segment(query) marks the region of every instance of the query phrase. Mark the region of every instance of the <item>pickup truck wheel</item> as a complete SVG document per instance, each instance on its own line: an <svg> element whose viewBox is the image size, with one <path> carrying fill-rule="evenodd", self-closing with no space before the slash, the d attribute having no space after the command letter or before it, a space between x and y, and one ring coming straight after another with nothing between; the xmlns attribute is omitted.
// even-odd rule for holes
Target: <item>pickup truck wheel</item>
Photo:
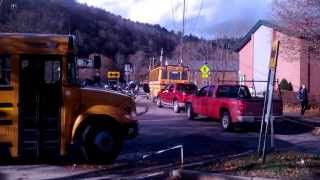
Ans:
<svg viewBox="0 0 320 180"><path fill-rule="evenodd" d="M83 134L82 146L83 150L83 154L86 161L90 163L107 164L113 162L117 157L122 147L123 140L120 135L116 134L117 129L112 130L111 131L112 127L107 127L101 124L97 124L93 125L89 125L84 129Z"/></svg>
<svg viewBox="0 0 320 180"><path fill-rule="evenodd" d="M223 112L221 116L221 125L224 131L228 131L232 130L232 125L231 118L229 112Z"/></svg>
<svg viewBox="0 0 320 180"><path fill-rule="evenodd" d="M180 108L177 100L176 99L173 103L173 109L175 113L179 113L180 112Z"/></svg>
<svg viewBox="0 0 320 180"><path fill-rule="evenodd" d="M162 103L160 97L157 97L156 99L156 103L157 107L161 108L162 107Z"/></svg>
<svg viewBox="0 0 320 180"><path fill-rule="evenodd" d="M193 111L192 104L187 104L186 106L187 116L189 120L193 120L196 116L196 115Z"/></svg>

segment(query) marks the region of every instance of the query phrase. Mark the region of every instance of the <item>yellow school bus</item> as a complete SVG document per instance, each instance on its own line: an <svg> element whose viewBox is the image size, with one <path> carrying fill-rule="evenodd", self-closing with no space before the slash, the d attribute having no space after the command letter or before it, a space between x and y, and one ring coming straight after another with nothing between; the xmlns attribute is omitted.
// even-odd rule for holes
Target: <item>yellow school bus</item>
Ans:
<svg viewBox="0 0 320 180"><path fill-rule="evenodd" d="M149 71L149 83L151 98L153 100L157 97L159 92L163 89L164 89L166 85L174 83L188 83L189 81L189 71L188 67L184 66L176 65L164 65L166 66L161 66L154 68Z"/></svg>
<svg viewBox="0 0 320 180"><path fill-rule="evenodd" d="M133 137L137 134L137 122L134 117L135 111L135 103L130 97L110 91L86 88L80 88L77 74L76 59L75 38L70 35L19 34L0 33L0 158L11 158L36 160L47 159L54 159L77 151L85 160L97 162L110 162L116 158L121 148L122 143L126 138Z"/></svg>

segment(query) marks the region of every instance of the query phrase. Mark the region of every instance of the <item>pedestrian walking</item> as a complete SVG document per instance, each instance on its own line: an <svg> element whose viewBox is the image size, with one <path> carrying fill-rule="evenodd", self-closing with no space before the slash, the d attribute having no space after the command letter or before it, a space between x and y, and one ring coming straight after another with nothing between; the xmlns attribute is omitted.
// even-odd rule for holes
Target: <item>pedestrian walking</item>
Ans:
<svg viewBox="0 0 320 180"><path fill-rule="evenodd" d="M304 84L300 87L300 88L298 92L298 96L297 97L300 102L301 106L301 115L304 115L305 111L307 110L309 105L308 94L307 90Z"/></svg>
<svg viewBox="0 0 320 180"><path fill-rule="evenodd" d="M148 83L143 83L143 89L147 97L148 100L150 97L149 98L150 94L150 88Z"/></svg>

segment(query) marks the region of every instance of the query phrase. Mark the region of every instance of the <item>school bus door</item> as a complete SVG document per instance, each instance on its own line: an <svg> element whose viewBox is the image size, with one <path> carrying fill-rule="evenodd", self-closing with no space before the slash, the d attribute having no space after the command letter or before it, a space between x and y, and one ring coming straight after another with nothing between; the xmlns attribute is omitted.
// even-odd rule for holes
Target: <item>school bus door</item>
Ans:
<svg viewBox="0 0 320 180"><path fill-rule="evenodd" d="M41 56L31 55L29 56L21 56L20 65L20 83L19 98L20 136L20 155L25 158L36 159L41 159L54 158L59 156L60 146L60 110L62 93L61 76L61 68L62 56Z"/></svg>

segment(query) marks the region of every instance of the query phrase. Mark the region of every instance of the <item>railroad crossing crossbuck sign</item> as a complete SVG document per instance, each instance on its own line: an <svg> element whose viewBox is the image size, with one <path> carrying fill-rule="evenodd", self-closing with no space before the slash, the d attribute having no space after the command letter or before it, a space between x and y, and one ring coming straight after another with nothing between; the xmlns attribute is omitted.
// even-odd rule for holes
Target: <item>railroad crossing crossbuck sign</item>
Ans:
<svg viewBox="0 0 320 180"><path fill-rule="evenodd" d="M107 77L110 79L119 79L120 77L120 72L115 71L113 72L109 72L107 73Z"/></svg>
<svg viewBox="0 0 320 180"><path fill-rule="evenodd" d="M201 76L203 79L207 79L209 76L210 69L205 63L203 66L202 65L200 69L201 75Z"/></svg>

